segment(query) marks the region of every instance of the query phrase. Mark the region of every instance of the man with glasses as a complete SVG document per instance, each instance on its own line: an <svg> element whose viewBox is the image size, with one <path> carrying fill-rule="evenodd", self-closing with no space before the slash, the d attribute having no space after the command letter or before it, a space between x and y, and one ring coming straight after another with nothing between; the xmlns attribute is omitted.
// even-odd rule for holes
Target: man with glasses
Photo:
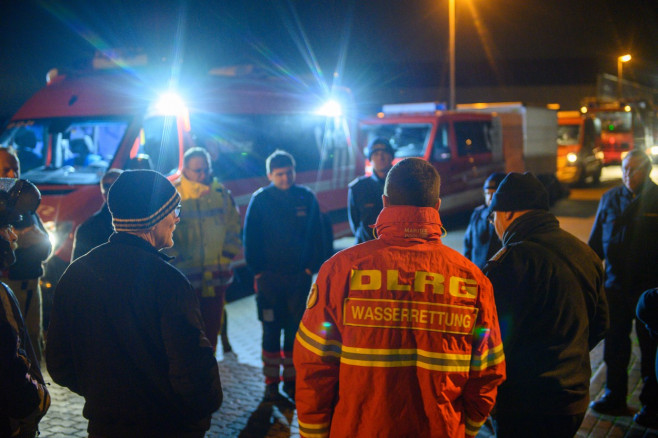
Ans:
<svg viewBox="0 0 658 438"><path fill-rule="evenodd" d="M205 335L197 298L189 282L160 250L174 246L173 233L180 220L180 196L173 185L161 174L148 170L124 171L110 188L107 201L115 230L107 242L74 261L66 270L56 287L46 350L48 369L53 380L85 398L84 415L89 421L89 437L149 436L168 437L202 437L209 428L211 415L221 405L222 393L218 368L211 345Z"/></svg>
<svg viewBox="0 0 658 438"><path fill-rule="evenodd" d="M541 182L531 173L510 173L501 182L491 201L494 227L503 247L486 265L484 271L493 286L507 364L507 380L499 388L494 417L497 424L497 436L501 438L522 436L543 437L571 437L576 434L587 410L591 369L589 352L603 337L608 321L608 310L603 289L603 267L600 259L585 243L560 228L558 220L549 210L549 195Z"/></svg>
<svg viewBox="0 0 658 438"><path fill-rule="evenodd" d="M610 306L610 329L605 338L604 360L607 366L605 395L591 404L591 408L598 413L613 415L627 415L628 374L627 370L631 353L631 342L630 337L637 303L642 291L658 286L658 270L655 265L658 258L658 187L650 178L651 162L646 153L640 150L632 150L622 161L622 185L609 190L602 196L588 243L601 258L605 260L606 270L605 286ZM658 428L658 388L653 361L655 357L657 344L651 337L643 324L635 324L641 352L641 370L643 385L640 395L640 401L644 406L635 416L633 420L644 427Z"/></svg>
<svg viewBox="0 0 658 438"><path fill-rule="evenodd" d="M105 243L114 231L112 224L112 219L107 204L107 194L110 187L123 171L120 169L109 169L102 177L100 183L100 190L104 201L102 207L89 218L77 227L74 237L71 261L76 259L85 254L95 247Z"/></svg>
<svg viewBox="0 0 658 438"><path fill-rule="evenodd" d="M172 263L186 275L198 297L207 335L215 350L221 329L224 354L232 351L226 335L226 320L224 306L226 290L233 280L233 272L230 267L231 261L241 250L241 219L230 191L217 181L213 176L209 153L203 148L196 147L188 150L184 155L182 177L174 184L181 196L181 203L185 212L174 234L175 246L168 253L175 257Z"/></svg>

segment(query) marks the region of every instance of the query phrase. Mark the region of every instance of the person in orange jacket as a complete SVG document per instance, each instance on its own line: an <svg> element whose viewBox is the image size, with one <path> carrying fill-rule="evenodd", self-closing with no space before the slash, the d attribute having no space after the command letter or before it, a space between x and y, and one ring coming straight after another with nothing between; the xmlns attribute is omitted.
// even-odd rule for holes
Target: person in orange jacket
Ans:
<svg viewBox="0 0 658 438"><path fill-rule="evenodd" d="M495 403L497 388L505 379L505 360L491 283L472 262L441 243L442 227L439 212L439 173L425 160L408 158L395 165L387 175L383 199L384 207L375 224L378 238L340 252L323 265L309 294L306 309L296 337L293 361L297 370L296 404L301 435L305 437L395 437L406 436L439 437L475 436Z"/></svg>

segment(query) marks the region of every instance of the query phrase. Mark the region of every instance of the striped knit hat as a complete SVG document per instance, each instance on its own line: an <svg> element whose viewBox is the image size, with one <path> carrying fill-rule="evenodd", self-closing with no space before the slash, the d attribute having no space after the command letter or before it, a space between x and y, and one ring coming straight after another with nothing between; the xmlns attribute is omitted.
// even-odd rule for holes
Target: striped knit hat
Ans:
<svg viewBox="0 0 658 438"><path fill-rule="evenodd" d="M180 202L180 196L171 182L159 173L151 170L129 170L122 173L112 185L109 190L107 203L110 210L115 231L123 232L146 231L162 220L176 208Z"/></svg>

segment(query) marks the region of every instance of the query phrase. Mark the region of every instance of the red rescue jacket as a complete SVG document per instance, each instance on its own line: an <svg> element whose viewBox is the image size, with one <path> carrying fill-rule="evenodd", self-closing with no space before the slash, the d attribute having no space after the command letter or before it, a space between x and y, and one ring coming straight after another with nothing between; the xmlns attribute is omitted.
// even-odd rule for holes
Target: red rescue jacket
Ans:
<svg viewBox="0 0 658 438"><path fill-rule="evenodd" d="M492 286L477 267L460 254L440 243L441 225L438 211L431 208L396 206L384 208L375 224L379 238L342 251L323 265L309 295L306 311L297 334L294 350L294 361L297 372L296 402L301 436L308 437L454 437L475 436L494 405L498 387L505 379L505 363Z"/></svg>

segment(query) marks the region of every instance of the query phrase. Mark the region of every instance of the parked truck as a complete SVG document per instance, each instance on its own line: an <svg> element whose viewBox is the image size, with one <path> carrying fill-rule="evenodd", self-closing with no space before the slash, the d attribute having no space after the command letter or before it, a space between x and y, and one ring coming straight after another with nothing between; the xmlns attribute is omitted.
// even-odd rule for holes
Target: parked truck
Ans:
<svg viewBox="0 0 658 438"><path fill-rule="evenodd" d="M440 173L442 181L441 186L442 212L451 213L467 210L482 203L482 189L484 181L492 172L503 171L505 167L502 151L500 119L490 113L481 112L447 111L444 104L433 102L383 105L382 111L375 116L362 119L359 126L359 146L363 151L374 138L387 138L395 150L394 162L409 157L420 157L432 163ZM366 161L366 173L371 173L370 163Z"/></svg>
<svg viewBox="0 0 658 438"><path fill-rule="evenodd" d="M601 149L601 122L598 118L576 111L558 111L558 127L557 144L558 148L557 163L557 176L560 182L579 185L590 181L595 184L600 181L603 164L603 153Z"/></svg>

